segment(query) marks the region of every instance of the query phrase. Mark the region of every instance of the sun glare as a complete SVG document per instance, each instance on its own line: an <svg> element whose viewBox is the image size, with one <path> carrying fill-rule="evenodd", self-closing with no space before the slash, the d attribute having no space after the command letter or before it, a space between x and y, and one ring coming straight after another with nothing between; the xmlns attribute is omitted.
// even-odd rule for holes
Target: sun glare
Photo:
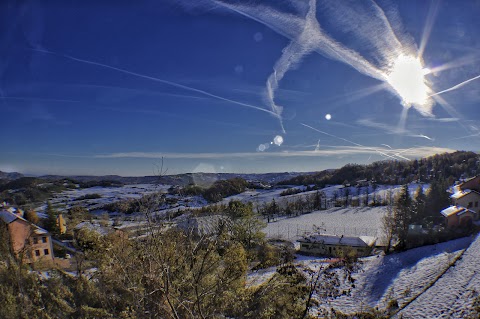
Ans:
<svg viewBox="0 0 480 319"><path fill-rule="evenodd" d="M424 76L429 73L428 69L424 68L421 62L417 57L401 55L394 61L391 71L387 74L387 81L401 98L404 105L407 106L415 105L422 106L428 102L428 91L429 89L426 83Z"/></svg>

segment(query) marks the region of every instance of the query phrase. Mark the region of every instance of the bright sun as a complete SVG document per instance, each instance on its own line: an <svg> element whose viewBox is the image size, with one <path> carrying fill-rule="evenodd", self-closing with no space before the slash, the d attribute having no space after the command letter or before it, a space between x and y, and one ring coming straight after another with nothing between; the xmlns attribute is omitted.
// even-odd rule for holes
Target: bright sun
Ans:
<svg viewBox="0 0 480 319"><path fill-rule="evenodd" d="M417 57L401 55L394 61L391 71L387 75L387 81L400 97L405 106L410 106L413 104L420 106L427 104L428 100L428 93L429 89L427 85L424 77L430 70L423 68L421 61Z"/></svg>

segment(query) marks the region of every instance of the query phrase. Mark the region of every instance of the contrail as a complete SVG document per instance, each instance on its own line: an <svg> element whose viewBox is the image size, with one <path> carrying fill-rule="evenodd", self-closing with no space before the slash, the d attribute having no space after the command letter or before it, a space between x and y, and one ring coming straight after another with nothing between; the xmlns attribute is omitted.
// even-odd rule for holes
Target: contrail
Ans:
<svg viewBox="0 0 480 319"><path fill-rule="evenodd" d="M434 141L435 139L428 136L421 134L417 134L419 135L412 135L412 137L415 137L424 138L428 140Z"/></svg>
<svg viewBox="0 0 480 319"><path fill-rule="evenodd" d="M124 69L101 63L79 58L65 54L63 54L43 49L39 49L31 48L32 52L33 51L44 53L58 56L75 61L105 68L113 70L127 74L161 83L193 92L213 98L219 100L250 108L270 114L277 118L281 121L281 117L276 113L272 111L256 106L233 100L216 95L203 90L184 85L170 81L142 74ZM285 132L285 131L281 122L282 131Z"/></svg>
<svg viewBox="0 0 480 319"><path fill-rule="evenodd" d="M366 149L373 150L384 156L397 160L395 157L380 151L379 150L374 148L368 147L362 145L346 139L341 137L336 136L331 134L317 129L313 127L303 123L299 123L302 125L313 130L331 137L339 139L356 146L362 147Z"/></svg>
<svg viewBox="0 0 480 319"><path fill-rule="evenodd" d="M391 149L393 148L390 146L391 145L386 144L380 144L387 147Z"/></svg>
<svg viewBox="0 0 480 319"><path fill-rule="evenodd" d="M253 20L263 24L278 33L288 38L292 41L283 51L282 55L275 65L274 70L267 80L266 87L266 96L267 102L273 112L280 116L281 111L281 107L275 104L274 99L275 91L286 72L299 64L305 55L314 51L328 58L342 62L352 67L361 73L371 77L383 81L387 80L384 72L377 68L355 51L348 49L327 35L322 29L316 17L317 0L309 0L309 7L303 19L298 16L293 14L285 13L264 5L251 6L240 4L228 4L217 0L213 2L219 6L224 7Z"/></svg>
<svg viewBox="0 0 480 319"><path fill-rule="evenodd" d="M477 76L472 78L458 84L452 87L447 89L433 94L428 97L431 97L436 96L441 94L455 90L467 84L472 81L476 80L480 78L480 75Z"/></svg>

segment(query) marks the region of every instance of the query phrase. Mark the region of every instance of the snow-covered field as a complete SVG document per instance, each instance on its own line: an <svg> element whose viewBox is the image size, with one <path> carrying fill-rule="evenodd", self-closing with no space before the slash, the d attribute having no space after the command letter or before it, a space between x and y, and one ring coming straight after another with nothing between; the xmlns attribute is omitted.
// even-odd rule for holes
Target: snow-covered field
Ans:
<svg viewBox="0 0 480 319"><path fill-rule="evenodd" d="M273 238L279 237L285 239L292 240L296 240L306 232L312 232L315 226L320 227L325 233L342 235L365 235L381 237L382 233L381 219L385 213L385 207L362 207L358 208L335 208L317 211L295 217L281 219L275 222L270 222L264 230L268 237Z"/></svg>
<svg viewBox="0 0 480 319"><path fill-rule="evenodd" d="M169 187L169 185L138 184L134 185L125 185L121 187L103 187L99 186L95 187L80 189L74 189L65 191L56 195L51 201L53 205L58 204L66 204L71 206L78 205L87 205L91 210L101 206L121 200L130 199L138 199L145 195L160 191L166 191ZM96 199L76 200L81 197L90 194L97 194L102 197Z"/></svg>

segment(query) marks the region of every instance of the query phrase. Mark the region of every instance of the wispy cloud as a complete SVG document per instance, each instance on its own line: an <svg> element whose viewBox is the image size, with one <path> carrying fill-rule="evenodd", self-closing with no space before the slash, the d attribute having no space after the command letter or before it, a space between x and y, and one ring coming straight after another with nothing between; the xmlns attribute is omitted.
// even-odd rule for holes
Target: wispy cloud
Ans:
<svg viewBox="0 0 480 319"><path fill-rule="evenodd" d="M171 81L147 75L121 68L116 67L106 64L85 59L78 58L70 55L59 53L52 51L44 49L40 49L36 48L31 50L36 52L58 56L63 58L81 63L86 64L97 66L103 68L112 70L137 77L157 82L181 89L218 100L230 103L249 108L268 113L278 118L280 116L276 113L262 107L234 100L224 97L196 88Z"/></svg>
<svg viewBox="0 0 480 319"><path fill-rule="evenodd" d="M369 119L366 118L357 120L357 124L367 127L378 129L383 131L389 134L394 134L403 135L411 137L423 138L429 140L433 141L434 139L430 137L423 134L421 134L415 133L411 131L401 127L388 125L387 124L375 122Z"/></svg>
<svg viewBox="0 0 480 319"><path fill-rule="evenodd" d="M286 12L278 7L273 6L246 4L240 2L232 3L222 0L211 0L220 7L227 8L237 13L263 24L278 33L291 40L290 44L284 48L281 56L275 64L273 73L268 77L266 85L266 100L272 111L280 116L283 108L275 103L275 94L281 80L288 71L298 66L306 55L312 52L316 52L326 57L346 64L365 75L379 80L386 84L387 88L395 94L400 95L396 87L389 80L388 75L393 62L401 55L415 55L415 45L405 33L398 17L393 7L388 10L390 20L383 8L374 1L332 1L312 0L306 1L296 7L296 12ZM347 39L354 38L357 47L348 47L335 39L331 35L324 27L333 24L336 33L342 33L342 37ZM425 115L431 114L432 98L421 105L414 102L413 106L421 113ZM317 17L317 5L322 16L321 25ZM392 16L395 21L391 22Z"/></svg>
<svg viewBox="0 0 480 319"><path fill-rule="evenodd" d="M461 119L453 117L444 118L440 118L430 117L425 119L432 121L445 123L452 122L457 122Z"/></svg>
<svg viewBox="0 0 480 319"><path fill-rule="evenodd" d="M347 147L336 147L336 148L311 151L292 151L270 152L248 152L226 153L182 153L160 152L124 152L96 155L92 157L102 159L141 158L146 159L158 159L162 158L171 159L203 159L207 160L245 158L253 159L258 158L274 158L297 157L310 157L337 156L371 154L377 154L379 150L388 154L403 154L404 157L413 158L429 156L435 154L456 151L448 148L422 146L406 149L402 148L398 149L385 148L375 149L355 146Z"/></svg>

